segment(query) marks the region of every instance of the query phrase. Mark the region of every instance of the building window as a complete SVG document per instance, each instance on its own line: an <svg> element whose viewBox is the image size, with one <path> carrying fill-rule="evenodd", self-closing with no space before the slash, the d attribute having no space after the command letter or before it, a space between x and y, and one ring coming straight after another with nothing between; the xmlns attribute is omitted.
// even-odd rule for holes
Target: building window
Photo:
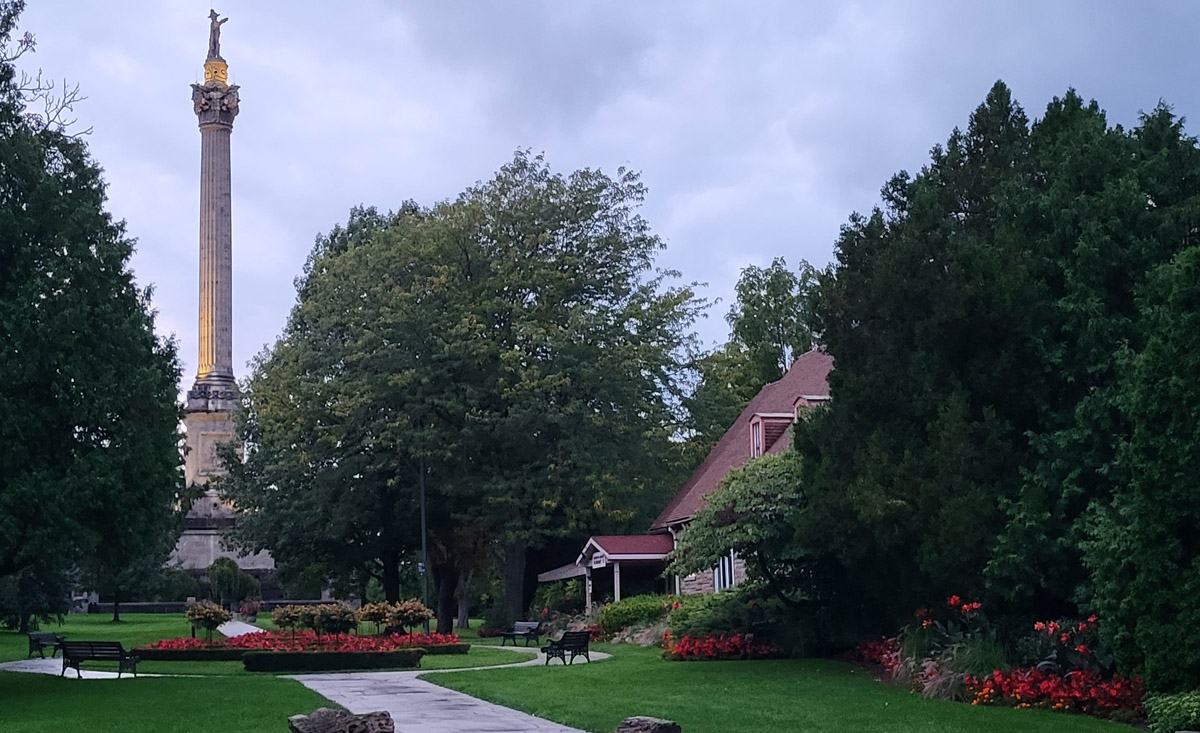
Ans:
<svg viewBox="0 0 1200 733"><path fill-rule="evenodd" d="M763 446L762 421L757 421L752 424L752 457L760 457L763 453Z"/></svg>
<svg viewBox="0 0 1200 733"><path fill-rule="evenodd" d="M731 552L720 559L713 569L714 579L714 591L718 592L733 587L735 583L734 576L734 554Z"/></svg>

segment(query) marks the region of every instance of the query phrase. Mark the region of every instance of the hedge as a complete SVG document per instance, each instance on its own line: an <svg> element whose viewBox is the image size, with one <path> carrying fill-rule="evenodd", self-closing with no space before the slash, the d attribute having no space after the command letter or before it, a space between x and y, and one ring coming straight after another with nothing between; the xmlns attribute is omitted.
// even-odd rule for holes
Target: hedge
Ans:
<svg viewBox="0 0 1200 733"><path fill-rule="evenodd" d="M414 647L424 650L426 655L468 654L471 645L468 643L458 643L456 644L443 644Z"/></svg>
<svg viewBox="0 0 1200 733"><path fill-rule="evenodd" d="M246 650L240 649L164 649L141 647L132 651L143 661L241 661Z"/></svg>
<svg viewBox="0 0 1200 733"><path fill-rule="evenodd" d="M416 667L426 651L423 647L397 651L379 652L246 652L242 658L244 669L253 672L293 672L410 667Z"/></svg>

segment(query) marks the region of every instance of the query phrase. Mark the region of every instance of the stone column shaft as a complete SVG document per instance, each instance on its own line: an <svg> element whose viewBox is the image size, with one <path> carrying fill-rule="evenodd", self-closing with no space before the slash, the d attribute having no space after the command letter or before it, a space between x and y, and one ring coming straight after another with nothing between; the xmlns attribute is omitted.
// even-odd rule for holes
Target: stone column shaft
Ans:
<svg viewBox="0 0 1200 733"><path fill-rule="evenodd" d="M201 125L201 195L199 241L200 250L199 325L200 338L198 379L205 380L214 377L233 380L232 349L232 261L230 141L232 125L216 124Z"/></svg>

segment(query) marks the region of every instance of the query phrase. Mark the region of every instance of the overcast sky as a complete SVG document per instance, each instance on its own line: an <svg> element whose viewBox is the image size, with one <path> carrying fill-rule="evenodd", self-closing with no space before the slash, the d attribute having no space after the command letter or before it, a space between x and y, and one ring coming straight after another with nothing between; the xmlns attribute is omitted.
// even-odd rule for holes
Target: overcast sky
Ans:
<svg viewBox="0 0 1200 733"><path fill-rule="evenodd" d="M669 246L659 259L719 301L697 328L707 343L725 340L725 314L739 269L778 256L825 265L840 226L854 210L870 210L885 179L900 169L915 170L983 98L994 80L1004 79L1033 118L1071 85L1106 108L1110 121L1128 125L1163 98L1185 117L1200 114L1200 3L1114 2L653 2L649 0L488 2L340 0L336 2L165 0L31 0L20 27L38 36L37 52L22 63L80 84L88 99L75 110L109 185L109 209L139 242L132 266L140 283L154 285L159 331L179 338L186 389L196 374L199 138L188 85L202 79L210 6L231 18L222 31L222 52L243 97L233 136L234 364L240 378L249 359L279 334L295 298L293 283L317 234L328 230L359 203L390 210L409 197L428 206L490 176L520 147L544 152L554 169L633 167L650 187L644 214Z"/></svg>

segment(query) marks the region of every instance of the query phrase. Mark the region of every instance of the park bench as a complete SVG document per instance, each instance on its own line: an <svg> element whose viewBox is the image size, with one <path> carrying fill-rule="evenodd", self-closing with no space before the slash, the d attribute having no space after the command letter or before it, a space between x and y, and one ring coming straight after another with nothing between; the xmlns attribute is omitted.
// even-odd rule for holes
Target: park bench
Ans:
<svg viewBox="0 0 1200 733"><path fill-rule="evenodd" d="M566 631L558 641L551 640L548 646L541 649L546 656L546 665L553 658L560 658L565 664L572 663L576 656L582 656L590 663L589 649L590 631ZM568 662L566 655L570 653L570 662Z"/></svg>
<svg viewBox="0 0 1200 733"><path fill-rule="evenodd" d="M52 650L52 659L58 652L64 639L64 636L51 632L28 632L29 650L27 658L32 657L35 652L42 658L44 658L44 650L48 648Z"/></svg>
<svg viewBox="0 0 1200 733"><path fill-rule="evenodd" d="M106 641L65 641L61 643L63 666L62 677L68 668L74 668L81 679L81 666L84 661L116 661L118 665L118 679L123 671L130 671L136 678L136 667L140 659L136 656L125 650L120 642Z"/></svg>
<svg viewBox="0 0 1200 733"><path fill-rule="evenodd" d="M528 646L531 638L536 645L540 640L539 622L517 621L510 628L500 632L502 639L501 645L503 646L508 639L512 639L515 647L517 637L521 637L525 639L525 646Z"/></svg>

